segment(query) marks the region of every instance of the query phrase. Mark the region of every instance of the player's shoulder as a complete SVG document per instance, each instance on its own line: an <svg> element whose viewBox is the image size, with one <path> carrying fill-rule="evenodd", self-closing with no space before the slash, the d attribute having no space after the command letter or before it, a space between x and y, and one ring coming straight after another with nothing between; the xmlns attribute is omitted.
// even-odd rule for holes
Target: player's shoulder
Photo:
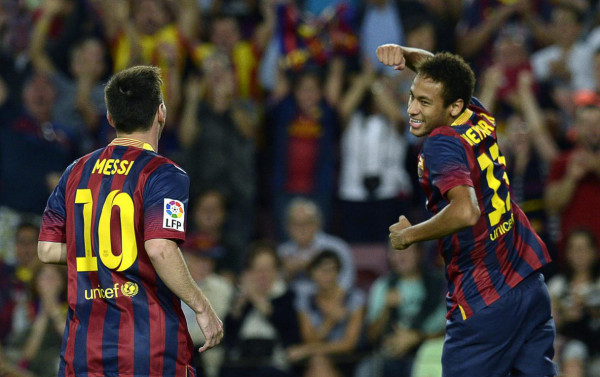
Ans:
<svg viewBox="0 0 600 377"><path fill-rule="evenodd" d="M447 145L457 145L461 143L460 140L461 133L458 129L452 126L441 126L432 131L425 140L423 146L423 150L430 149L440 147Z"/></svg>
<svg viewBox="0 0 600 377"><path fill-rule="evenodd" d="M187 172L181 167L170 159L166 157L150 151L145 151L146 153L150 153L152 156L152 163L148 163L146 166L150 169L149 175L155 179L159 179L163 178L168 179L175 179L175 177L179 177L178 180L181 179L189 180Z"/></svg>
<svg viewBox="0 0 600 377"><path fill-rule="evenodd" d="M65 174L69 174L74 170L77 168L83 168L88 161L97 159L99 155L103 152L105 148L99 148L80 157L76 159L70 164L69 164L65 170Z"/></svg>
<svg viewBox="0 0 600 377"><path fill-rule="evenodd" d="M143 153L147 154L151 159L152 163L146 164L150 167L154 167L157 171L158 169L168 171L177 172L181 174L187 175L187 172L179 165L175 162L169 158L150 150L144 150Z"/></svg>

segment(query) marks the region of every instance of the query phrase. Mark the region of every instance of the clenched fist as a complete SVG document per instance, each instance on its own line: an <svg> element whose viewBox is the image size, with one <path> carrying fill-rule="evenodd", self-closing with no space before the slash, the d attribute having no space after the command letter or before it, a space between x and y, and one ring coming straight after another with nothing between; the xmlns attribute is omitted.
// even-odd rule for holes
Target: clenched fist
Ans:
<svg viewBox="0 0 600 377"><path fill-rule="evenodd" d="M389 237L393 248L399 250L403 250L410 246L411 242L407 239L405 229L412 225L405 216L400 216L398 222L389 227L390 233Z"/></svg>
<svg viewBox="0 0 600 377"><path fill-rule="evenodd" d="M406 66L406 60L404 55L404 51L403 47L395 44L386 44L378 47L376 51L377 57L379 61L388 66L394 66L394 69L399 70L403 70Z"/></svg>

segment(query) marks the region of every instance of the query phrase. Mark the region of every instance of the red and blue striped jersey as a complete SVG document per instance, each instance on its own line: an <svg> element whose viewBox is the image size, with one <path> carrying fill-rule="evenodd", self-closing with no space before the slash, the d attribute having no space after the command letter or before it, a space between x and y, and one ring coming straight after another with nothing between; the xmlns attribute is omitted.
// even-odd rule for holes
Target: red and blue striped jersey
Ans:
<svg viewBox="0 0 600 377"><path fill-rule="evenodd" d="M511 200L505 158L500 151L497 142L495 119L489 114L477 100L473 99L472 103L456 120L452 125L436 128L426 139L419 157L418 170L421 184L426 194L428 210L435 215L448 204L447 192L456 186L465 185L473 187L476 193L481 215L476 225L439 239L439 245L445 261L449 292L448 298L451 305L448 316L458 308L464 320L479 310L491 304L529 275L551 261L546 246L532 228L527 218L515 202Z"/></svg>
<svg viewBox="0 0 600 377"><path fill-rule="evenodd" d="M189 180L188 175L169 160L155 153L150 145L133 139L117 138L109 145L75 161L67 168L49 199L44 214L39 240L66 243L68 276L68 315L62 346L59 376L193 376L193 345L187 329L179 298L171 292L157 274L145 250L144 241L151 239L170 239L181 243L185 238L185 218L188 202Z"/></svg>

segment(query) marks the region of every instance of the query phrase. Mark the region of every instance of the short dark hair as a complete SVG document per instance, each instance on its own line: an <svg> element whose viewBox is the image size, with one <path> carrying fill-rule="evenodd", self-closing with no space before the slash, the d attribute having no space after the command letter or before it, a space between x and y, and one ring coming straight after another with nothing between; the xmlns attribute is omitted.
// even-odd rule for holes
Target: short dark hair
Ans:
<svg viewBox="0 0 600 377"><path fill-rule="evenodd" d="M324 249L315 256L310 262L307 268L308 271L311 272L316 268L326 261L331 261L335 263L336 269L338 273L341 271L342 265L341 259L338 254L334 251L330 249Z"/></svg>
<svg viewBox="0 0 600 377"><path fill-rule="evenodd" d="M127 133L131 133L138 130L147 130L151 128L153 123L156 112L163 100L161 89L162 81L159 68L152 66L136 66L121 71L113 75L107 84L105 90L105 99L108 111L114 122L116 130Z"/></svg>
<svg viewBox="0 0 600 377"><path fill-rule="evenodd" d="M41 231L40 230L39 226L34 223L33 221L25 220L20 222L17 226L14 233L18 233L26 229L31 229L37 232Z"/></svg>
<svg viewBox="0 0 600 377"><path fill-rule="evenodd" d="M443 87L441 94L444 102L444 106L448 106L460 98L464 101L464 109L468 106L474 90L475 82L475 74L469 65L460 56L446 52L437 53L433 56L417 63L416 68L419 75L429 78L435 82L441 83Z"/></svg>
<svg viewBox="0 0 600 377"><path fill-rule="evenodd" d="M258 240L251 243L249 250L245 257L244 266L245 269L250 269L253 265L258 256L265 254L270 255L273 259L277 268L281 268L282 262L277 252L276 248L276 244L269 240L266 239L262 240Z"/></svg>

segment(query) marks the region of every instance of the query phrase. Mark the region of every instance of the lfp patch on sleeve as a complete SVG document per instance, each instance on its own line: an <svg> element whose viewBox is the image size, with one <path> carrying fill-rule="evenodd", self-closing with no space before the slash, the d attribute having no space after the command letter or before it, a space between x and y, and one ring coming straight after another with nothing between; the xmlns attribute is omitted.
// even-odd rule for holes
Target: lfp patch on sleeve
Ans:
<svg viewBox="0 0 600 377"><path fill-rule="evenodd" d="M184 232L184 222L185 220L183 203L174 199L164 198L163 224L163 228L167 229L171 229L179 231Z"/></svg>

